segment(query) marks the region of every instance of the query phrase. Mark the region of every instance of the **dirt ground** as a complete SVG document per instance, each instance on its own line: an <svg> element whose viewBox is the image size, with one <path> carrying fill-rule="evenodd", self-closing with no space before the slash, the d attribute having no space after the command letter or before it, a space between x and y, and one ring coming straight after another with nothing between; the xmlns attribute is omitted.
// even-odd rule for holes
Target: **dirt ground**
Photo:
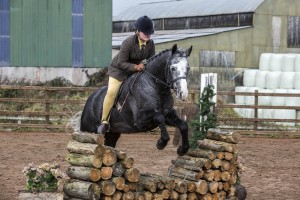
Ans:
<svg viewBox="0 0 300 200"><path fill-rule="evenodd" d="M248 195L246 199L253 200L293 200L300 199L300 139L273 139L251 138L242 137L238 147L238 152L241 160L247 169L241 174L241 183L246 187ZM22 173L23 168L29 163L32 162L38 165L45 162L52 162L56 161L61 164L61 168L64 172L69 165L65 160L65 156L67 152L66 147L71 137L66 133L10 133L0 133L1 142L0 147L0 200L13 200L17 198L18 190L25 190L26 178ZM126 152L129 157L133 157L135 161L135 166L142 172L148 172L162 175L166 175L172 159L176 158L176 147L173 147L172 142L167 146L165 150L160 151L155 148L156 139L160 136L149 134L133 134L129 135L122 135L117 148Z"/></svg>

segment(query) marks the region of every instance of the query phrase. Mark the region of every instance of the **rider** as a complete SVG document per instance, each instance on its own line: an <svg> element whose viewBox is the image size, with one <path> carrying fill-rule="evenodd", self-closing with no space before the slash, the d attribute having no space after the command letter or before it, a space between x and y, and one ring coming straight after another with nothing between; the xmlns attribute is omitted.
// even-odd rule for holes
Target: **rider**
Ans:
<svg viewBox="0 0 300 200"><path fill-rule="evenodd" d="M123 81L130 75L136 72L143 70L144 68L143 60L148 59L155 54L155 46L151 36L154 32L154 28L152 20L147 16L142 16L137 19L134 24L135 34L129 37L122 42L119 53L114 57L108 70L109 79L108 82L108 87L106 95L104 99L102 113L101 124L98 128L97 133L100 134L105 134L109 129L109 115L120 87Z"/></svg>

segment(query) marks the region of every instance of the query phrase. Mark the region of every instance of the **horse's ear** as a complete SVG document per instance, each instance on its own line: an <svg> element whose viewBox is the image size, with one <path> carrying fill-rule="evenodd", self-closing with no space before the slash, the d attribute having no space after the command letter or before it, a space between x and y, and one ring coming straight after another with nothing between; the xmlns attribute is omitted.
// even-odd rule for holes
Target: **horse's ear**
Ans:
<svg viewBox="0 0 300 200"><path fill-rule="evenodd" d="M188 58L189 57L192 50L192 44L191 46L188 50L187 48L186 54Z"/></svg>
<svg viewBox="0 0 300 200"><path fill-rule="evenodd" d="M172 48L172 54L174 54L177 50L177 44L174 44Z"/></svg>

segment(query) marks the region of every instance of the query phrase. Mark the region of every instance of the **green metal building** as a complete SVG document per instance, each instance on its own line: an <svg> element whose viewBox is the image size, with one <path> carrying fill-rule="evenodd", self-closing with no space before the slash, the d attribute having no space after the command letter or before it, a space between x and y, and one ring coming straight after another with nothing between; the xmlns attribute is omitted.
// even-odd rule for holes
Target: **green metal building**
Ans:
<svg viewBox="0 0 300 200"><path fill-rule="evenodd" d="M0 67L77 67L100 68L107 67L111 61L112 21L112 0L0 0Z"/></svg>

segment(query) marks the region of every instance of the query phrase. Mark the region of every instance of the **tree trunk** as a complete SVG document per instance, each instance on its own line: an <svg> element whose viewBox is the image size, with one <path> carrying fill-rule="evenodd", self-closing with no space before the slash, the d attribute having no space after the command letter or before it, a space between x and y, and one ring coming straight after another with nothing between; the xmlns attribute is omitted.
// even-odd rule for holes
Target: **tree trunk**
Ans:
<svg viewBox="0 0 300 200"><path fill-rule="evenodd" d="M199 146L206 149L209 148L209 149L218 151L222 152L227 151L225 152L235 153L236 151L236 144L233 144L225 142L213 140L207 139L203 139L205 140L198 140L198 142Z"/></svg>
<svg viewBox="0 0 300 200"><path fill-rule="evenodd" d="M218 186L219 186L218 182L211 182L209 183L208 184L208 191L213 194L217 192L218 190Z"/></svg>
<svg viewBox="0 0 300 200"><path fill-rule="evenodd" d="M112 166L117 163L117 156L116 152L109 148L105 148L105 152L103 153L102 158L103 165L108 166Z"/></svg>
<svg viewBox="0 0 300 200"><path fill-rule="evenodd" d="M99 182L101 193L103 193L105 195L110 196L114 194L116 190L116 187L114 183L110 180L103 180L105 181L101 181Z"/></svg>
<svg viewBox="0 0 300 200"><path fill-rule="evenodd" d="M121 200L123 195L124 194L120 191L116 191L113 195L113 197L112 195L113 200Z"/></svg>
<svg viewBox="0 0 300 200"><path fill-rule="evenodd" d="M207 180L208 181L213 181L214 177L214 170L208 169L210 170L205 170L204 172L203 179Z"/></svg>
<svg viewBox="0 0 300 200"><path fill-rule="evenodd" d="M221 177L222 181L229 181L230 180L230 176L231 176L229 172L225 171L221 173Z"/></svg>
<svg viewBox="0 0 300 200"><path fill-rule="evenodd" d="M236 132L226 131L228 130L213 129L209 129L207 133L206 138L209 139L220 141L226 142L229 143L237 144L239 139L240 139L240 134Z"/></svg>
<svg viewBox="0 0 300 200"><path fill-rule="evenodd" d="M145 191L143 192L145 196L145 200L152 200L153 194L149 191Z"/></svg>
<svg viewBox="0 0 300 200"><path fill-rule="evenodd" d="M100 186L95 183L88 182L84 181L80 181L72 179L67 181L66 181L63 187L63 191L70 197L72 197L89 200L90 199L100 199Z"/></svg>
<svg viewBox="0 0 300 200"><path fill-rule="evenodd" d="M197 158L189 156L182 156L179 158L186 160L191 160L195 162L197 161L198 162L204 163L203 164L202 166L206 169L210 169L212 165L211 160L204 158Z"/></svg>
<svg viewBox="0 0 300 200"><path fill-rule="evenodd" d="M186 155L193 157L202 158L206 158L212 160L214 160L216 157L216 152L210 151L212 150L200 149L189 149Z"/></svg>
<svg viewBox="0 0 300 200"><path fill-rule="evenodd" d="M225 152L224 155L224 159L228 161L232 161L230 160L234 159L234 154L227 152Z"/></svg>
<svg viewBox="0 0 300 200"><path fill-rule="evenodd" d="M67 146L67 150L71 153L74 153L88 155L93 155L95 154L95 150L98 145L96 144L84 143L78 142L75 140L70 140Z"/></svg>
<svg viewBox="0 0 300 200"><path fill-rule="evenodd" d="M155 193L157 189L157 182L155 181L150 177L145 176L141 175L139 180L138 183L138 191L147 190L153 193Z"/></svg>
<svg viewBox="0 0 300 200"><path fill-rule="evenodd" d="M157 180L158 183L159 181L164 184L164 188L171 190L173 190L175 187L175 179L173 178L168 177L164 176L157 175L155 174L145 173L141 175L146 176L153 178Z"/></svg>
<svg viewBox="0 0 300 200"><path fill-rule="evenodd" d="M188 195L187 199L190 200L197 200L197 194L194 192L190 192L192 193L188 193Z"/></svg>
<svg viewBox="0 0 300 200"><path fill-rule="evenodd" d="M100 158L96 158L95 155L85 155L72 153L68 153L66 158L69 164L70 163L71 165L80 166L91 167L100 168L102 165L102 160Z"/></svg>
<svg viewBox="0 0 300 200"><path fill-rule="evenodd" d="M134 192L134 200L145 200L145 194L141 192Z"/></svg>
<svg viewBox="0 0 300 200"><path fill-rule="evenodd" d="M76 179L86 181L91 181L95 182L99 180L100 180L101 176L100 175L100 170L95 168L86 167L74 166L69 166L66 172L68 176L72 179Z"/></svg>
<svg viewBox="0 0 300 200"><path fill-rule="evenodd" d="M82 143L89 143L94 144L103 145L104 141L104 137L97 134L90 133L86 132L74 132L72 135L72 139Z"/></svg>
<svg viewBox="0 0 300 200"><path fill-rule="evenodd" d="M115 185L117 190L123 190L125 185L125 179L122 177L113 177L112 180Z"/></svg>
<svg viewBox="0 0 300 200"><path fill-rule="evenodd" d="M120 160L120 163L127 169L132 168L134 161L134 159L132 158L126 158L122 160Z"/></svg>
<svg viewBox="0 0 300 200"><path fill-rule="evenodd" d="M170 190L166 189L160 189L162 190L157 190L157 192L156 193L160 195L163 199L169 199L171 192L170 194Z"/></svg>
<svg viewBox="0 0 300 200"><path fill-rule="evenodd" d="M173 190L171 190L171 193L169 199L173 200L177 200L179 197L179 193L177 191Z"/></svg>
<svg viewBox="0 0 300 200"><path fill-rule="evenodd" d="M197 181L198 180L202 177L203 173L203 171L199 172L196 172L185 169L180 167L176 167L172 165L171 165L168 170L168 172L169 176L173 176L176 177L193 181Z"/></svg>
<svg viewBox="0 0 300 200"><path fill-rule="evenodd" d="M179 157L175 160L171 160L171 163L177 167L179 167L189 170L195 171L197 172L202 171L202 168L204 164L203 162L198 160L199 161L195 160L187 160L180 157Z"/></svg>
<svg viewBox="0 0 300 200"><path fill-rule="evenodd" d="M186 193L187 191L187 185L185 181L183 180L176 180L176 184L174 190L180 193Z"/></svg>
<svg viewBox="0 0 300 200"><path fill-rule="evenodd" d="M140 173L138 169L134 168L129 168L131 169L126 169L125 173L124 174L125 179L129 181L130 182L138 182L138 181L140 177Z"/></svg>
<svg viewBox="0 0 300 200"><path fill-rule="evenodd" d="M134 200L134 195L130 190L129 192L123 193L123 197L122 200Z"/></svg>
<svg viewBox="0 0 300 200"><path fill-rule="evenodd" d="M120 163L118 162L112 166L113 174L115 176L123 176L124 172L125 174L125 169L123 165Z"/></svg>
<svg viewBox="0 0 300 200"><path fill-rule="evenodd" d="M213 180L216 181L220 181L221 179L221 171L219 170L214 170L214 176Z"/></svg>
<svg viewBox="0 0 300 200"><path fill-rule="evenodd" d="M212 161L212 168L215 169L220 169L222 165L222 161L220 159L216 159Z"/></svg>
<svg viewBox="0 0 300 200"><path fill-rule="evenodd" d="M100 172L101 177L103 180L107 180L111 178L113 173L113 171L112 167L101 167Z"/></svg>
<svg viewBox="0 0 300 200"><path fill-rule="evenodd" d="M230 169L230 165L229 161L225 160L222 160L222 163L221 170L226 171L228 171Z"/></svg>
<svg viewBox="0 0 300 200"><path fill-rule="evenodd" d="M206 181L204 180L198 180L200 181L196 182L196 193L201 194L202 194L202 195L207 193L208 189L208 185Z"/></svg>

